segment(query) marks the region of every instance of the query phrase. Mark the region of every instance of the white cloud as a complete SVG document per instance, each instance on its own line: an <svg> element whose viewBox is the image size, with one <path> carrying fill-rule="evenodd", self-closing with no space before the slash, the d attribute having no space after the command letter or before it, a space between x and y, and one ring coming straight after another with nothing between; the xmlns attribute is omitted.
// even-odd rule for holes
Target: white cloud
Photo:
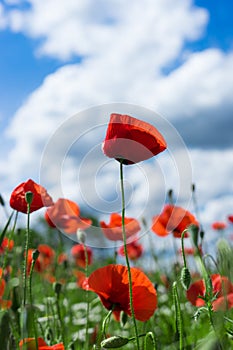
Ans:
<svg viewBox="0 0 233 350"><path fill-rule="evenodd" d="M153 56L153 61L165 64L167 60L175 57L177 53L182 47L185 39L194 40L200 35L207 20L207 12L203 10L192 7L190 1L165 0L159 1L147 0L143 2L137 0L129 2L112 0L82 0L78 1L72 0L63 1L51 0L45 2L38 0L30 0L30 8L25 11L13 9L9 14L9 26L15 31L23 32L34 38L41 38L42 42L39 50L40 54L50 55L66 60L74 54L83 55L92 55L101 56L107 53L116 55L116 61L121 63L121 59L128 55L132 64L136 54L140 53L141 58L147 58L149 54Z"/></svg>
<svg viewBox="0 0 233 350"><path fill-rule="evenodd" d="M205 113L209 109L214 109L217 107L232 104L232 100L230 96L233 88L233 78L230 73L233 69L233 53L226 54L216 49L210 49L202 52L194 53L190 54L186 62L165 78L162 78L156 92L160 110L165 110L170 117L177 118L185 116L189 117L194 116L198 118L198 113L201 112Z"/></svg>

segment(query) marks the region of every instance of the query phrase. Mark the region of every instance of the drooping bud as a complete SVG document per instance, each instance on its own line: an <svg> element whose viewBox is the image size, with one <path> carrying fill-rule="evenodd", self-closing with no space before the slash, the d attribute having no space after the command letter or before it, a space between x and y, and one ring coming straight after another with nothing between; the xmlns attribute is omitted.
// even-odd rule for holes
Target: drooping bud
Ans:
<svg viewBox="0 0 233 350"><path fill-rule="evenodd" d="M119 348L127 344L128 344L129 340L128 338L120 336L114 336L109 338L108 338L102 341L101 343L101 347L108 349L113 348Z"/></svg>

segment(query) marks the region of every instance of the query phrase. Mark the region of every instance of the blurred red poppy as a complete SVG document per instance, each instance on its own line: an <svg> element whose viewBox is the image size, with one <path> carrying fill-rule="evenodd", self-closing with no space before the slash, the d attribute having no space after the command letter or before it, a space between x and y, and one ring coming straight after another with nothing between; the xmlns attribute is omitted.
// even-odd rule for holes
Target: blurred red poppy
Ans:
<svg viewBox="0 0 233 350"><path fill-rule="evenodd" d="M9 238L4 237L2 242L0 246L0 254L4 253L5 249L8 249L10 251L12 250L14 246L14 241L12 240L7 239Z"/></svg>
<svg viewBox="0 0 233 350"><path fill-rule="evenodd" d="M213 223L212 224L211 226L213 230L217 230L217 231L221 230L220 231L225 229L227 226L228 225L224 222L217 221Z"/></svg>
<svg viewBox="0 0 233 350"><path fill-rule="evenodd" d="M38 350L65 350L63 343L61 343L50 346L49 347L43 339L44 338L39 337L38 339L37 337L38 346ZM31 350L35 350L36 348L36 342L35 338L25 338L19 342L19 346L20 350L24 349ZM25 347L26 345L26 349Z"/></svg>
<svg viewBox="0 0 233 350"><path fill-rule="evenodd" d="M199 226L199 225L196 219L192 214L181 207L175 206L170 204L166 204L164 208L160 215L154 216L151 230L159 236L167 236L171 232L175 238L180 238L183 231L189 227L190 225L194 225ZM188 237L188 232L186 232L184 237Z"/></svg>
<svg viewBox="0 0 233 350"><path fill-rule="evenodd" d="M36 272L42 272L46 270L53 263L55 254L54 250L49 246L45 244L40 244L37 249L40 253L35 263L35 265L34 267ZM35 250L36 249L28 249L27 271L29 274L33 258L33 254Z"/></svg>
<svg viewBox="0 0 233 350"><path fill-rule="evenodd" d="M233 285L227 277L216 274L212 274L211 278L213 290L213 295L216 295L216 299L212 303L214 311L223 310L229 309L233 307ZM194 305L198 307L205 305L205 301L200 297L205 297L205 287L204 280L198 280L191 285L187 292L187 299Z"/></svg>
<svg viewBox="0 0 233 350"><path fill-rule="evenodd" d="M129 259L134 260L135 260L142 256L143 252L143 246L136 241L134 241L132 242L127 244L127 246L126 246ZM124 250L124 246L121 246L118 250L119 255L123 256L125 255Z"/></svg>
<svg viewBox="0 0 233 350"><path fill-rule="evenodd" d="M68 199L60 198L55 204L47 209L45 213L45 219L50 227L54 228L56 227L62 230L68 234L76 233L77 229L84 229L88 228L91 224L93 222L89 219L83 218L80 217L80 209L78 205L74 202Z"/></svg>
<svg viewBox="0 0 233 350"><path fill-rule="evenodd" d="M38 245L38 248L37 248L40 253L39 257L40 257L41 260L43 260L43 264L45 268L50 265L54 262L55 252L49 245L43 244Z"/></svg>
<svg viewBox="0 0 233 350"><path fill-rule="evenodd" d="M66 253L62 252L62 254L61 252L57 258L57 261L59 265L63 264L68 262L68 257Z"/></svg>
<svg viewBox="0 0 233 350"><path fill-rule="evenodd" d="M86 284L87 277L86 276L84 273L84 272L78 270L74 270L73 273L73 275L77 278L76 282L79 287L85 289L84 283Z"/></svg>
<svg viewBox="0 0 233 350"><path fill-rule="evenodd" d="M71 249L71 253L75 260L76 265L81 267L85 268L86 263L85 260L85 249L84 245L80 244L76 244L78 245L74 245ZM86 246L87 253L88 259L88 264L89 266L92 262L93 254L92 249Z"/></svg>
<svg viewBox="0 0 233 350"><path fill-rule="evenodd" d="M5 280L3 279L1 275L0 276L0 298L3 296L5 288Z"/></svg>
<svg viewBox="0 0 233 350"><path fill-rule="evenodd" d="M114 265L112 264L95 270L89 277L86 284L86 289L90 290L96 293L105 307L109 310L113 309L113 313L118 321L122 310L123 311L131 316L129 297L129 291L128 272L126 266L120 265ZM156 291L153 285L146 275L142 271L137 268L131 268L133 299L133 303L136 320L144 321L148 320L154 313L157 306L157 296Z"/></svg>
<svg viewBox="0 0 233 350"><path fill-rule="evenodd" d="M229 222L233 223L233 215L228 215L228 217L227 217Z"/></svg>
<svg viewBox="0 0 233 350"><path fill-rule="evenodd" d="M190 247L185 247L184 250L185 255L195 255L195 254L197 250L196 248ZM202 247L200 245L198 248L200 255L203 255ZM180 256L182 253L182 249L180 248L178 252L179 252Z"/></svg>
<svg viewBox="0 0 233 350"><path fill-rule="evenodd" d="M34 181L30 179L22 183L14 189L11 195L10 200L10 206L14 209L18 211L23 213L27 213L27 204L25 199L25 195L28 191L33 193L33 197L32 202L30 208L30 213L40 209L40 208L44 207L48 207L54 204L52 199L47 192L45 188L34 182Z"/></svg>
<svg viewBox="0 0 233 350"><path fill-rule="evenodd" d="M110 217L110 221L107 225L104 221L100 221L100 225L105 236L110 240L114 241L123 240L122 233L122 216L117 213L112 213ZM125 218L125 227L126 237L128 238L140 231L141 228L139 223L136 219L132 218Z"/></svg>
<svg viewBox="0 0 233 350"><path fill-rule="evenodd" d="M119 161L123 159L123 163L127 165L136 163L150 158L165 150L167 146L163 137L155 127L150 124L127 115L112 113L110 117L110 121L108 125L106 136L102 147L104 154L109 157L114 158Z"/></svg>

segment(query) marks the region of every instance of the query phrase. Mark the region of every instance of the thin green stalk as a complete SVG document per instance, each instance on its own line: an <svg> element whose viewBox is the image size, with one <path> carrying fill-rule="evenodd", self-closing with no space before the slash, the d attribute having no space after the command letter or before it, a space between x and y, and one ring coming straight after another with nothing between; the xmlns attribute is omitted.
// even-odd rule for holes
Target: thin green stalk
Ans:
<svg viewBox="0 0 233 350"><path fill-rule="evenodd" d="M125 196L124 192L123 171L123 158L120 162L120 182L121 186L122 204L122 234L123 238L124 250L125 258L127 267L129 283L129 288L130 308L131 312L134 326L135 335L137 347L138 350L140 350L139 343L138 333L133 303L132 281L130 266L127 249L126 235L125 226Z"/></svg>
<svg viewBox="0 0 233 350"><path fill-rule="evenodd" d="M148 350L146 349L150 350L150 349L152 350L151 347L151 346L150 344L148 348L147 346L147 342L149 338L150 339L153 347L153 350L155 350L156 350L156 343L154 335L152 332L148 332L145 337L144 344L144 346L145 350Z"/></svg>
<svg viewBox="0 0 233 350"><path fill-rule="evenodd" d="M176 319L176 327L179 334L179 349L182 350L184 349L183 338L184 337L183 322L180 305L179 294L178 296L177 286L177 282L174 282L173 285L172 289L173 293L173 298L175 307Z"/></svg>
<svg viewBox="0 0 233 350"><path fill-rule="evenodd" d="M97 343L95 347L96 350L100 350L101 348L100 344L101 344L102 339L105 334L106 337L106 325L114 309L114 305L113 304L113 308L108 312L103 321L102 324L101 330L98 336Z"/></svg>
<svg viewBox="0 0 233 350"><path fill-rule="evenodd" d="M181 238L181 242L182 256L185 269L186 268L187 268L186 258L185 254L184 243L185 232L186 234L187 230L186 228L182 233Z"/></svg>
<svg viewBox="0 0 233 350"><path fill-rule="evenodd" d="M86 314L86 333L85 346L87 350L89 350L89 332L88 334L89 326L89 312L90 308L89 301L89 293L87 289L86 291L86 301L87 305ZM85 244L83 244L84 248L85 258L85 273L86 279L88 276L88 254L87 249Z"/></svg>
<svg viewBox="0 0 233 350"><path fill-rule="evenodd" d="M37 257L35 260L33 257L31 267L30 266L29 280L29 290L30 306L32 311L33 325L35 340L36 346L36 350L38 350L38 336L36 323L35 316L34 308L33 304L32 287L32 276L35 264ZM38 252L39 254L39 251L35 251Z"/></svg>
<svg viewBox="0 0 233 350"><path fill-rule="evenodd" d="M25 322L24 314L26 310L25 305L26 307L27 295L27 275L28 255L29 246L30 228L30 208L33 196L32 192L27 192L25 195L25 199L27 203L27 219L26 236L24 254L25 254L24 258L23 275L23 293L22 308L21 313L22 311L22 337L24 340L25 336L25 329L24 320ZM25 348L25 345L23 345L23 348Z"/></svg>
<svg viewBox="0 0 233 350"><path fill-rule="evenodd" d="M55 301L57 312L58 318L60 325L61 335L63 344L66 349L66 339L64 330L64 326L62 317L60 307L60 296L62 285L60 283L56 282L54 287L56 296L56 301Z"/></svg>

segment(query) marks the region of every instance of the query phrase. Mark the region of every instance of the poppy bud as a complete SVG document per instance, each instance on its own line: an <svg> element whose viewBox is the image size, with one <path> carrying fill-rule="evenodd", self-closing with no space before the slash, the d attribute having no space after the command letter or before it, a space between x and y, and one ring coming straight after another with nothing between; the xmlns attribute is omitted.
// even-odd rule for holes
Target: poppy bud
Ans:
<svg viewBox="0 0 233 350"><path fill-rule="evenodd" d="M62 288L62 284L58 282L54 282L53 287L54 291L58 296L60 293Z"/></svg>
<svg viewBox="0 0 233 350"><path fill-rule="evenodd" d="M39 250L38 251L37 249L32 252L32 257L33 261L36 261L38 258L40 253Z"/></svg>
<svg viewBox="0 0 233 350"><path fill-rule="evenodd" d="M31 205L33 198L33 193L30 191L29 191L25 193L25 200L27 204Z"/></svg>
<svg viewBox="0 0 233 350"><path fill-rule="evenodd" d="M122 327L124 327L128 320L128 316L125 312L121 312L120 317L120 323Z"/></svg>
<svg viewBox="0 0 233 350"><path fill-rule="evenodd" d="M86 238L86 234L83 230L79 229L78 229L76 233L78 241L83 244L85 244Z"/></svg>
<svg viewBox="0 0 233 350"><path fill-rule="evenodd" d="M181 271L181 283L184 289L187 290L188 290L191 282L191 276L188 268L187 267L183 267Z"/></svg>
<svg viewBox="0 0 233 350"><path fill-rule="evenodd" d="M200 232L200 238L203 239L204 239L205 232L202 230Z"/></svg>
<svg viewBox="0 0 233 350"><path fill-rule="evenodd" d="M117 348L121 347L125 345L129 342L128 338L123 337L119 336L114 336L109 338L108 338L102 341L100 346L108 349L109 348Z"/></svg>
<svg viewBox="0 0 233 350"><path fill-rule="evenodd" d="M168 194L167 192L169 200L172 202L173 202L173 190L172 189L168 190Z"/></svg>

